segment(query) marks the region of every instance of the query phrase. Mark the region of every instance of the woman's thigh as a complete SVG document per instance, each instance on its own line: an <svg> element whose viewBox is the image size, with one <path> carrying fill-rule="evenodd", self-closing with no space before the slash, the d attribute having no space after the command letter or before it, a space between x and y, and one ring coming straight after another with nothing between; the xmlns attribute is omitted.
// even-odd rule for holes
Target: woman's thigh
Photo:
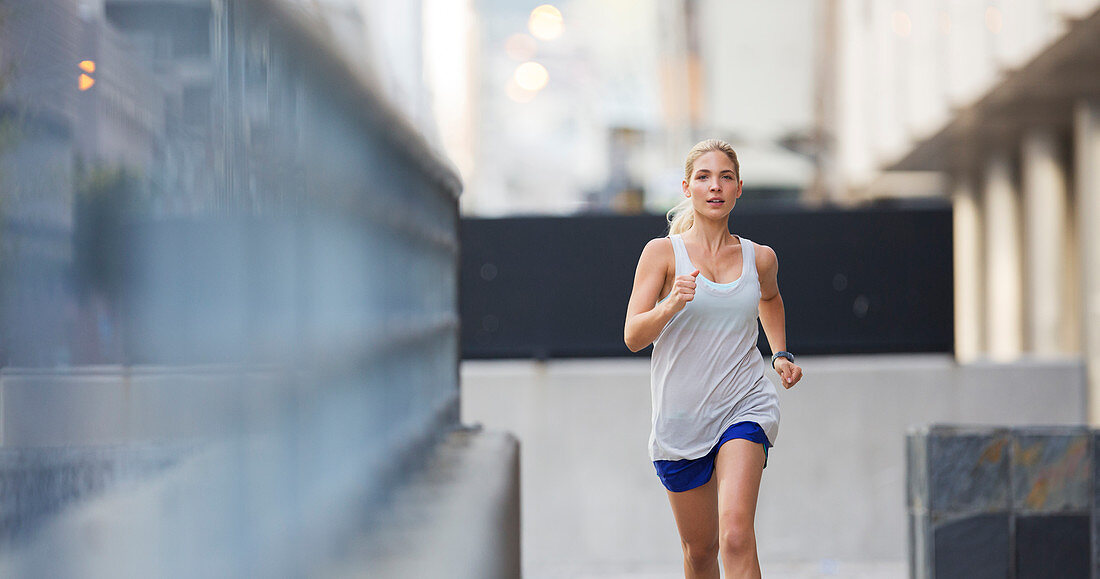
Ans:
<svg viewBox="0 0 1100 579"><path fill-rule="evenodd" d="M716 477L712 476L706 484L688 491L678 492L667 491L678 530L682 541L696 548L707 548L717 544L718 536L718 503Z"/></svg>
<svg viewBox="0 0 1100 579"><path fill-rule="evenodd" d="M720 448L715 461L715 472L711 482L717 481L717 496L719 516L723 527L751 525L754 519L765 456L763 445L744 439L733 439L723 444Z"/></svg>

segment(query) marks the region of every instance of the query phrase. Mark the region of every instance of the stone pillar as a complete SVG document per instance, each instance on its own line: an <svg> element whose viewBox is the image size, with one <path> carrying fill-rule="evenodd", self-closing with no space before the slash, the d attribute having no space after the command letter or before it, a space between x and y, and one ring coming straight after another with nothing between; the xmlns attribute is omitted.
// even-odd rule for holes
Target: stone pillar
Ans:
<svg viewBox="0 0 1100 579"><path fill-rule="evenodd" d="M1023 333L1023 308L1021 260L1021 230L1019 212L1019 197L1013 173L1011 155L1004 149L991 151L987 160L984 181L984 198L983 215L985 260L986 330L988 353L995 361L1012 361L1022 354Z"/></svg>
<svg viewBox="0 0 1100 579"><path fill-rule="evenodd" d="M1079 262L1082 314L1082 349L1085 361L1089 393L1089 420L1092 425L1100 425L1100 229L1097 225L1100 221L1100 99L1080 101L1075 108L1074 130L1076 202Z"/></svg>
<svg viewBox="0 0 1100 579"><path fill-rule="evenodd" d="M982 218L973 174L967 172L961 172L954 177L952 196L953 213L954 291L954 320L955 354L957 360L963 363L972 361L985 351L983 332L985 324L985 310L982 299L984 292L984 271L982 263Z"/></svg>
<svg viewBox="0 0 1100 579"><path fill-rule="evenodd" d="M1071 243L1068 189L1065 169L1056 134L1050 127L1029 130L1024 136L1022 145L1021 174L1024 205L1024 245L1026 292L1026 316L1027 324L1025 346L1028 352L1044 357L1055 357L1071 353L1067 326L1077 325L1068 306L1073 293L1067 291L1073 283L1068 259Z"/></svg>

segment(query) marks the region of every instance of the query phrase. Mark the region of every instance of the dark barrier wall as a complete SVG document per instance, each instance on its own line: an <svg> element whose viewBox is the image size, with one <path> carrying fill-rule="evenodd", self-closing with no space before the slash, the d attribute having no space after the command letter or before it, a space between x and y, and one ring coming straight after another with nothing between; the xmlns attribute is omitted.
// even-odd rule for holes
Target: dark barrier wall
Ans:
<svg viewBox="0 0 1100 579"><path fill-rule="evenodd" d="M756 209L734 213L730 229L756 242L771 246L780 258L779 284L786 305L788 349L798 354L910 352L951 352L953 343L952 219L947 204L929 206L876 208L854 210ZM600 216L464 219L461 224L462 259L460 299L462 352L464 359L632 356L623 343L623 324L637 260L647 240L666 234L664 215ZM770 352L761 331L761 350ZM649 348L636 355L649 356Z"/></svg>

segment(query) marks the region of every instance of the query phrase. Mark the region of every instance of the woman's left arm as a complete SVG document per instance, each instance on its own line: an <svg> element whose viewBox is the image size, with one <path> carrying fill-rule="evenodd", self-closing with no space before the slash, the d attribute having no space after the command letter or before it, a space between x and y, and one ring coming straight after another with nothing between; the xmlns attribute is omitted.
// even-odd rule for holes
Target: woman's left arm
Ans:
<svg viewBox="0 0 1100 579"><path fill-rule="evenodd" d="M760 321L772 351L777 352L786 350L785 321L785 312L777 281L778 267L778 260L774 251L768 246L757 244L755 255L761 290L761 297L758 308ZM803 374L799 366L785 358L781 357L776 359L773 367L780 376L783 386L788 389L797 384Z"/></svg>

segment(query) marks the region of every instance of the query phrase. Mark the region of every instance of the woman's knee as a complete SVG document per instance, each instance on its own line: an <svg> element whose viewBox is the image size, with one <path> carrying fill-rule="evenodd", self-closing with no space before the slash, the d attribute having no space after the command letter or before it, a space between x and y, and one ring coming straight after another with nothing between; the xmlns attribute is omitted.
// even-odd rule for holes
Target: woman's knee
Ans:
<svg viewBox="0 0 1100 579"><path fill-rule="evenodd" d="M695 540L690 542L682 540L682 544L685 560L694 568L704 568L716 562L719 554L719 544L718 537L708 541Z"/></svg>
<svg viewBox="0 0 1100 579"><path fill-rule="evenodd" d="M734 556L745 555L754 553L756 548L754 528L751 519L747 520L736 519L727 521L720 532L720 547L722 552Z"/></svg>

